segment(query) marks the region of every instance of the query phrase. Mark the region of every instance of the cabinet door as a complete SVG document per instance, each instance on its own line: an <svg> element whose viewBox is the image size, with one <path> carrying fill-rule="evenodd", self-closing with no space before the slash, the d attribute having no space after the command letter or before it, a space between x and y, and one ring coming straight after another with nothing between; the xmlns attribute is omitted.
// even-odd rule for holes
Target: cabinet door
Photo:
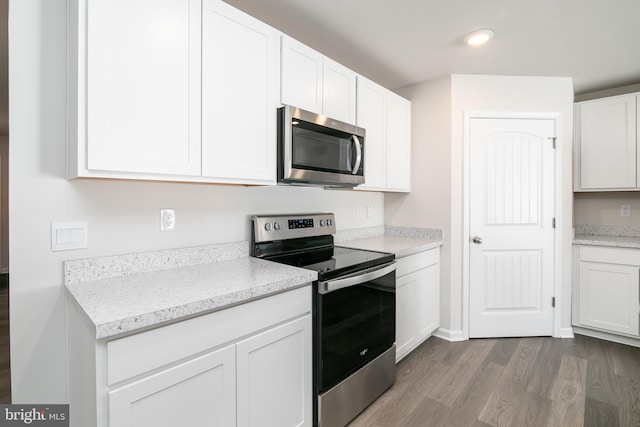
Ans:
<svg viewBox="0 0 640 427"><path fill-rule="evenodd" d="M439 297L439 263L428 267L418 272L417 283L418 281L416 303L417 301L417 336L420 341L426 338L439 327L439 308L440 304Z"/></svg>
<svg viewBox="0 0 640 427"><path fill-rule="evenodd" d="M202 79L202 174L206 177L212 177L221 182L246 183L276 183L276 116L278 104L279 32L271 27L218 0L203 0Z"/></svg>
<svg viewBox="0 0 640 427"><path fill-rule="evenodd" d="M197 358L147 377L133 383L109 392L109 425L113 427L129 427L222 426L235 425L236 420L235 359L235 346L231 345L215 352Z"/></svg>
<svg viewBox="0 0 640 427"><path fill-rule="evenodd" d="M579 268L579 324L608 331L638 336L639 332L639 267L632 266L581 261Z"/></svg>
<svg viewBox="0 0 640 427"><path fill-rule="evenodd" d="M357 82L357 125L366 129L364 159L365 183L355 188L374 190L385 189L386 183L386 89L358 75Z"/></svg>
<svg viewBox="0 0 640 427"><path fill-rule="evenodd" d="M386 184L387 190L401 191L410 192L411 173L411 102L393 93L387 93L387 118L386 141Z"/></svg>
<svg viewBox="0 0 640 427"><path fill-rule="evenodd" d="M322 113L327 116L347 123L356 124L356 73L352 71L340 64L326 57L323 60L323 104Z"/></svg>
<svg viewBox="0 0 640 427"><path fill-rule="evenodd" d="M91 170L188 175L200 175L200 80L201 74L200 51L200 0L92 0L87 6L87 77L86 82L87 136L87 168Z"/></svg>
<svg viewBox="0 0 640 427"><path fill-rule="evenodd" d="M418 316L417 309L418 289L420 278L418 273L411 273L397 279L396 286L396 361L398 361L408 354L417 345L418 335Z"/></svg>
<svg viewBox="0 0 640 427"><path fill-rule="evenodd" d="M281 103L297 107L322 115L322 104L323 56L316 51L288 36L282 36L281 78Z"/></svg>
<svg viewBox="0 0 640 427"><path fill-rule="evenodd" d="M631 189L638 186L636 177L637 159L636 110L636 95L626 95L585 102L578 104L576 115L579 122L577 133L577 159L580 167L575 169L580 174L575 178L578 185L577 190L604 189Z"/></svg>
<svg viewBox="0 0 640 427"><path fill-rule="evenodd" d="M307 315L303 317L259 334L237 344L237 396L238 426L312 426L312 385L311 316Z"/></svg>

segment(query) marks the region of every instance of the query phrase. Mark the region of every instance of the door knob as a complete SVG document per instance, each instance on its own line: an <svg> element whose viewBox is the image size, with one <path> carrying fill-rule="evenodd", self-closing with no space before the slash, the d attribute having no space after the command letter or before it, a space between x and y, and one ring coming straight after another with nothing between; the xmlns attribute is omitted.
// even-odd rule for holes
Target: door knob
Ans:
<svg viewBox="0 0 640 427"><path fill-rule="evenodd" d="M476 237L473 237L472 242L476 244L481 244L482 242L482 238L478 236L474 236Z"/></svg>

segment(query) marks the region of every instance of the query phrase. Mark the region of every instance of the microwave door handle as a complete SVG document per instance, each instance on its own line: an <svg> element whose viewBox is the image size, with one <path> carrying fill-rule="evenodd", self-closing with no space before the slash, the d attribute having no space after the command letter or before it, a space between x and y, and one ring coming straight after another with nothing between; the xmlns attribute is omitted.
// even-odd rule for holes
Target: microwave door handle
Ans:
<svg viewBox="0 0 640 427"><path fill-rule="evenodd" d="M356 148L356 160L351 172L352 175L356 175L359 169L360 165L362 161L362 153L361 144L359 139L357 135L352 135L352 141Z"/></svg>
<svg viewBox="0 0 640 427"><path fill-rule="evenodd" d="M319 293L326 294L341 289L357 285L371 281L381 277L396 270L396 263L393 262L381 268L379 267L375 267L364 271L354 276L350 276L343 278L332 280L319 282L318 287Z"/></svg>

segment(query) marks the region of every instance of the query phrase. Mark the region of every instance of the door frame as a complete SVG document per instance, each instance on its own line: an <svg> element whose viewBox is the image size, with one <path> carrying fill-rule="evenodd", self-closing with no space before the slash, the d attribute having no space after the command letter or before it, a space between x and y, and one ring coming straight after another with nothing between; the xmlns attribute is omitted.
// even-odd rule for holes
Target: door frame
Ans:
<svg viewBox="0 0 640 427"><path fill-rule="evenodd" d="M554 121L556 143L554 161L554 215L556 220L554 242L554 273L553 294L555 298L555 307L553 311L553 320L552 337L563 337L561 325L562 313L562 250L563 225L562 220L562 167L563 163L562 154L563 139L562 134L561 112L509 112L487 111L464 111L463 165L463 207L462 278L462 327L463 339L468 340L470 336L470 231L470 142L470 123L472 119L550 119Z"/></svg>

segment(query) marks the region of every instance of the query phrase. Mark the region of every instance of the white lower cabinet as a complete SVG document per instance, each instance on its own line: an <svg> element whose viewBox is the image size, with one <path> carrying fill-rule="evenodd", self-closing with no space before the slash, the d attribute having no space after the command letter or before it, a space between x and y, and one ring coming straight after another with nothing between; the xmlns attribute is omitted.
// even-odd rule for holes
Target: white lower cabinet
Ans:
<svg viewBox="0 0 640 427"><path fill-rule="evenodd" d="M439 326L439 248L423 252L398 259L396 290L396 362L402 359L430 336Z"/></svg>
<svg viewBox="0 0 640 427"><path fill-rule="evenodd" d="M237 407L238 413L237 426L310 426L312 422L312 400L308 397L312 386L311 377L307 373L311 372L311 348L307 344L311 339L310 317L307 316L247 339L237 344Z"/></svg>
<svg viewBox="0 0 640 427"><path fill-rule="evenodd" d="M69 384L69 400L73 413L71 427L82 427L267 426L280 427L312 425L312 345L311 286L297 289L125 337L104 341L95 341L95 331L74 304L68 305Z"/></svg>
<svg viewBox="0 0 640 427"><path fill-rule="evenodd" d="M236 408L235 347L231 345L226 347L147 377L135 382L109 392L109 425L114 426L158 427L193 426L225 426L234 425L236 420Z"/></svg>
<svg viewBox="0 0 640 427"><path fill-rule="evenodd" d="M576 251L576 265L574 278L573 301L573 324L578 327L626 337L640 338L640 290L640 250L636 249L583 246L577 246Z"/></svg>

